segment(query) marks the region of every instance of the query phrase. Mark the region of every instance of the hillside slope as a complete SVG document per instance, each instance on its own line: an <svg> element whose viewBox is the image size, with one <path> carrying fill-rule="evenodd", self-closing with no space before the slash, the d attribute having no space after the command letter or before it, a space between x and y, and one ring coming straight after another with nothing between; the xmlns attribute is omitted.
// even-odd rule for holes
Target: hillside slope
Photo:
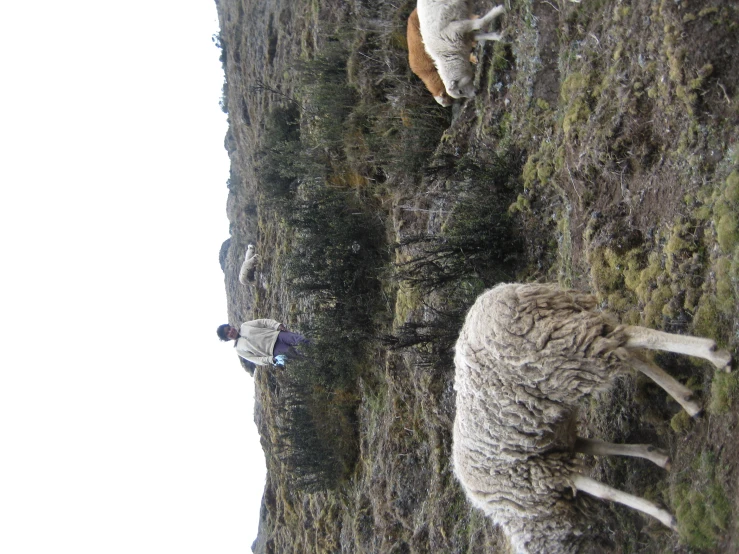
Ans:
<svg viewBox="0 0 739 554"><path fill-rule="evenodd" d="M221 252L230 323L270 316L301 330L327 329L319 314L367 311L360 334L337 322L335 336L363 344L353 355L322 363L321 381L302 381L293 373L256 370L256 419L267 459L268 477L255 552L476 553L507 550L501 534L467 503L451 473L449 459L454 403L450 349L465 310L479 293L499 280L549 280L591 291L626 322L712 337L737 355L739 279L739 57L739 7L719 0L650 0L512 0L501 22L507 42L478 46L477 97L446 109L437 105L407 67L404 31L413 2L374 0L217 0L226 83L223 100L231 122L225 144L232 162L227 211L232 228ZM656 360L698 393L707 408L704 418L691 422L653 385L639 376L621 380L612 392L583 407L581 433L613 442L652 442L670 451L674 464L669 474L638 460L591 459L594 478L665 504L679 519L680 535L629 510L597 502L592 507L617 552L738 552L738 381L736 375L717 375L705 364L663 355ZM322 443L340 451L332 470L306 455L291 429L297 413ZM253 287L238 283L238 271L249 241L256 243L262 257ZM308 224L331 230L339 238L317 246L333 254L306 266L312 244ZM363 276L359 281L319 286L303 275L313 270L325 280L343 271ZM327 199L337 202L321 219L345 218L338 227L306 218ZM360 218L362 233L340 235ZM364 304L351 304L346 293L355 289ZM490 5L474 0L478 14Z"/></svg>

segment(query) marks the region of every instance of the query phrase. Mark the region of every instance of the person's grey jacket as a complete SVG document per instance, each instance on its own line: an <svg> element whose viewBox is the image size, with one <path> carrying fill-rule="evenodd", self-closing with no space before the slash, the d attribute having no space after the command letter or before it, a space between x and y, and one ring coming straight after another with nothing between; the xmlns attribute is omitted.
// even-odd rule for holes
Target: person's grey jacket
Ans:
<svg viewBox="0 0 739 554"><path fill-rule="evenodd" d="M273 363L273 357L274 347L278 337L280 323L271 319L258 319L242 323L240 330L240 336L234 345L239 356L257 365L268 365Z"/></svg>

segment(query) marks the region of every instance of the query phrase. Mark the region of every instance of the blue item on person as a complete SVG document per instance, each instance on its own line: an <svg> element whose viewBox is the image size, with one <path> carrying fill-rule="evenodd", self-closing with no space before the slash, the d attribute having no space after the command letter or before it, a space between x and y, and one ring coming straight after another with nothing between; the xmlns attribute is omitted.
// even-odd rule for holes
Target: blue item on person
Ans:
<svg viewBox="0 0 739 554"><path fill-rule="evenodd" d="M286 362L287 358L286 356L281 354L281 355L274 356L276 361L275 365L279 366L284 367Z"/></svg>

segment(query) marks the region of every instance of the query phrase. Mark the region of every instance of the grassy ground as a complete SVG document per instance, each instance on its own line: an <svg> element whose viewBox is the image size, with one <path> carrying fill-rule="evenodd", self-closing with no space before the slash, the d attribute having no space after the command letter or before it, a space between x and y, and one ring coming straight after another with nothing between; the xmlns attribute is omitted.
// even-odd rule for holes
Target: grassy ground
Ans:
<svg viewBox="0 0 739 554"><path fill-rule="evenodd" d="M413 2L218 1L225 52L230 130L226 141L233 164L228 207L232 245L224 259L230 318L235 324L251 317L275 317L299 328L310 315L310 303L295 297L283 271L293 238L283 222L266 206L255 167L270 106L293 97L316 119L300 122L305 131L327 132L315 102L301 85L300 63L316 59L332 40L347 50L347 79L357 103L341 130L341 146L332 146L330 184L367 197L387 225L387 246L394 262L384 269L383 292L389 313L378 324L377 335L404 336L416 345L391 350L389 342L376 341L357 383L358 460L348 479L333 490L306 494L286 487L285 469L273 455L274 431L281 416L279 379L257 371L258 422L270 469L257 552L506 552L505 541L493 526L467 504L449 467L454 400L448 347L464 310L479 292L500 279L547 280L595 292L605 307L629 323L712 337L736 354L739 241L737 214L739 203L739 63L734 55L739 33L737 6L716 0L690 2L591 0L580 3L523 0L510 2L501 24L509 41L481 46L477 68L478 96L446 110L437 106L405 66L404 24ZM707 364L666 355L655 360L696 391L707 409L703 419L690 421L648 380L635 376L620 380L611 392L582 407L582 433L614 442L651 442L669 450L674 462L669 474L638 460L590 459L595 478L666 505L679 519L678 535L631 511L605 504L594 509L620 552L739 552L737 469L737 374L715 374ZM245 243L256 240L264 257L255 287L241 287L236 278ZM413 261L430 254L446 256L440 266L453 280L429 288L428 271ZM469 238L483 226L497 229L480 247ZM452 242L465 256L455 257L438 245Z"/></svg>

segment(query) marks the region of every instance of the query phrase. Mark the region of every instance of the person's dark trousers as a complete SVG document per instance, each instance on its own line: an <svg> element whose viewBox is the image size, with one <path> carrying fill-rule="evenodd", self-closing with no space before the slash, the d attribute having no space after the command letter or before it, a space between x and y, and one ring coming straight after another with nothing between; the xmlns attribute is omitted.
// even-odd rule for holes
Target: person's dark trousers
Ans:
<svg viewBox="0 0 739 554"><path fill-rule="evenodd" d="M310 344L310 340L300 334L287 331L280 331L274 347L273 354L274 356L283 355L302 357L304 356L295 347L299 345Z"/></svg>

